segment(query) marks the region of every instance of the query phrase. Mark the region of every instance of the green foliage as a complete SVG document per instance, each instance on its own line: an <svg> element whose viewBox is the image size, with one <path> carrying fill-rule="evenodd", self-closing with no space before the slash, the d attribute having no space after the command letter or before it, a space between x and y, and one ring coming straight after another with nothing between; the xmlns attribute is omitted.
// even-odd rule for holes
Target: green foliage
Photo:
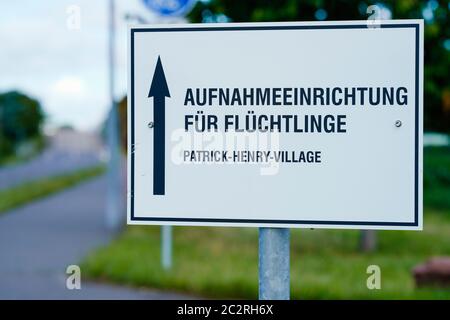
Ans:
<svg viewBox="0 0 450 320"><path fill-rule="evenodd" d="M209 1L199 1L189 17L192 22L221 22L225 20L237 22L288 21L311 21L324 17L328 20L364 20L374 13L367 14L368 5L381 4L390 10L394 19L424 19L423 11L428 12L425 22L425 36L424 45L425 49L424 92L425 114L425 129L442 132L450 132L450 83L448 73L450 69L450 50L445 48L445 41L449 41L450 33L448 1L444 0L421 1L417 0L387 0L383 1L339 0L332 1L316 0L248 0L244 1L222 0L213 0ZM322 17L318 14L319 8L322 13Z"/></svg>
<svg viewBox="0 0 450 320"><path fill-rule="evenodd" d="M44 115L41 106L39 102L17 91L13 91L1 94L0 95L0 158L1 158L13 152L15 146L24 141L41 136L41 127L44 120Z"/></svg>
<svg viewBox="0 0 450 320"><path fill-rule="evenodd" d="M11 154L13 151L13 147L11 143L4 135L0 130L0 159L4 158L7 155Z"/></svg>
<svg viewBox="0 0 450 320"><path fill-rule="evenodd" d="M450 214L450 148L446 147L429 147L424 149L424 177L423 181L424 191L424 202L430 207L438 209L446 209Z"/></svg>
<svg viewBox="0 0 450 320"><path fill-rule="evenodd" d="M424 157L424 188L450 187L450 148L446 147L429 147L425 148Z"/></svg>

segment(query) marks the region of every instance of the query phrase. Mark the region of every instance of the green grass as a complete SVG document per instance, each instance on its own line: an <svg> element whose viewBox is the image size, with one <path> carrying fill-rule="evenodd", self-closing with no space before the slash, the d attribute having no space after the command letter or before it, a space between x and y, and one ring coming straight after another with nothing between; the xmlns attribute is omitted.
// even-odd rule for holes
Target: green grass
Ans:
<svg viewBox="0 0 450 320"><path fill-rule="evenodd" d="M450 255L450 214L426 211L425 228L423 232L401 231L382 231L378 233L379 245L377 252L370 254L362 254L358 252L359 231L341 230L292 230L291 247L291 293L293 299L341 299L345 298L390 299L406 299L421 298L450 299L450 289L416 289L410 269L434 255ZM97 250L82 263L82 271L91 278L116 282L139 287L148 287L173 290L216 298L257 298L258 286L258 239L257 228L174 227L174 269L165 272L160 265L160 236L158 227L130 226L121 236L108 246ZM380 265L382 275L382 290L368 290L366 286L366 268L372 264Z"/></svg>
<svg viewBox="0 0 450 320"><path fill-rule="evenodd" d="M450 183L447 179L450 168L450 153L447 149L433 148L425 150L424 231L378 231L378 251L366 255L358 251L359 232L355 230L317 230L293 229L291 239L291 297L297 299L450 299L450 289L417 289L411 271L414 266L427 260L433 256L450 255ZM90 278L141 287L148 287L179 291L214 298L257 298L258 286L258 232L256 228L174 227L174 268L165 272L160 265L160 227L129 226L122 235L110 244L91 253L82 264L83 273ZM382 290L368 290L366 286L366 268L373 263L381 267Z"/></svg>
<svg viewBox="0 0 450 320"><path fill-rule="evenodd" d="M0 192L0 213L5 212L19 206L35 200L42 197L55 193L64 189L75 185L83 181L101 174L104 170L103 166L96 166L89 168L80 170L68 174L60 175L29 182L1 191Z"/></svg>

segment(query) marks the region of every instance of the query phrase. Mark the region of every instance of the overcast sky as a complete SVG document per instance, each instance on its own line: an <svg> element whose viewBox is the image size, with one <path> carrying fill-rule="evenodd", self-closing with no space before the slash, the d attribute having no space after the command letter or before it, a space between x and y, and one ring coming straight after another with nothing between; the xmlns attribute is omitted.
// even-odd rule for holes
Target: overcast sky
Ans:
<svg viewBox="0 0 450 320"><path fill-rule="evenodd" d="M0 38L2 42L0 53L0 92L11 90L20 90L38 99L41 103L51 125L69 124L84 130L97 129L103 120L109 107L108 82L108 57L107 53L108 29L108 0L19 0L15 1L2 1L0 13ZM141 0L116 0L117 39L116 44L116 97L120 98L126 94L126 61L127 22L124 18L126 13L138 14L154 24L163 22L144 7ZM80 13L79 29L76 24L78 8Z"/></svg>

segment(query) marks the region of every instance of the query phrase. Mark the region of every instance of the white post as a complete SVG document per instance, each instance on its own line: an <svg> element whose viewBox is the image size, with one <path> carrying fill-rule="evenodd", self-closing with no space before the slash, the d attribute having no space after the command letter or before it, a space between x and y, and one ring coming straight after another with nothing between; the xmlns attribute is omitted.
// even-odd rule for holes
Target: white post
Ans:
<svg viewBox="0 0 450 320"><path fill-rule="evenodd" d="M161 228L162 239L161 240L161 250L162 258L161 260L163 269L167 270L171 269L172 265L172 226L167 225L163 225Z"/></svg>

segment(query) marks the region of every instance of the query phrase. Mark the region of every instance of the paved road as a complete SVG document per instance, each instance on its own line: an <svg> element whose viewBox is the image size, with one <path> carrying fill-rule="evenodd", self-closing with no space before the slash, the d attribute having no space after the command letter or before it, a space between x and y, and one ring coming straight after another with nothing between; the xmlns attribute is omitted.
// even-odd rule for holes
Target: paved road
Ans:
<svg viewBox="0 0 450 320"><path fill-rule="evenodd" d="M19 184L28 181L65 173L99 164L105 153L101 140L98 135L73 131L65 131L63 130L53 136L48 138L49 147L39 155L33 158L29 162L0 167L0 190L8 188Z"/></svg>
<svg viewBox="0 0 450 320"><path fill-rule="evenodd" d="M68 290L65 285L66 281L65 269L68 265L77 264L91 249L107 243L113 237L104 227L104 211L106 184L106 177L100 177L45 199L30 204L10 212L0 215L0 299L169 299L190 298L182 295L161 292L118 287L104 284L88 283L82 280L82 290Z"/></svg>

